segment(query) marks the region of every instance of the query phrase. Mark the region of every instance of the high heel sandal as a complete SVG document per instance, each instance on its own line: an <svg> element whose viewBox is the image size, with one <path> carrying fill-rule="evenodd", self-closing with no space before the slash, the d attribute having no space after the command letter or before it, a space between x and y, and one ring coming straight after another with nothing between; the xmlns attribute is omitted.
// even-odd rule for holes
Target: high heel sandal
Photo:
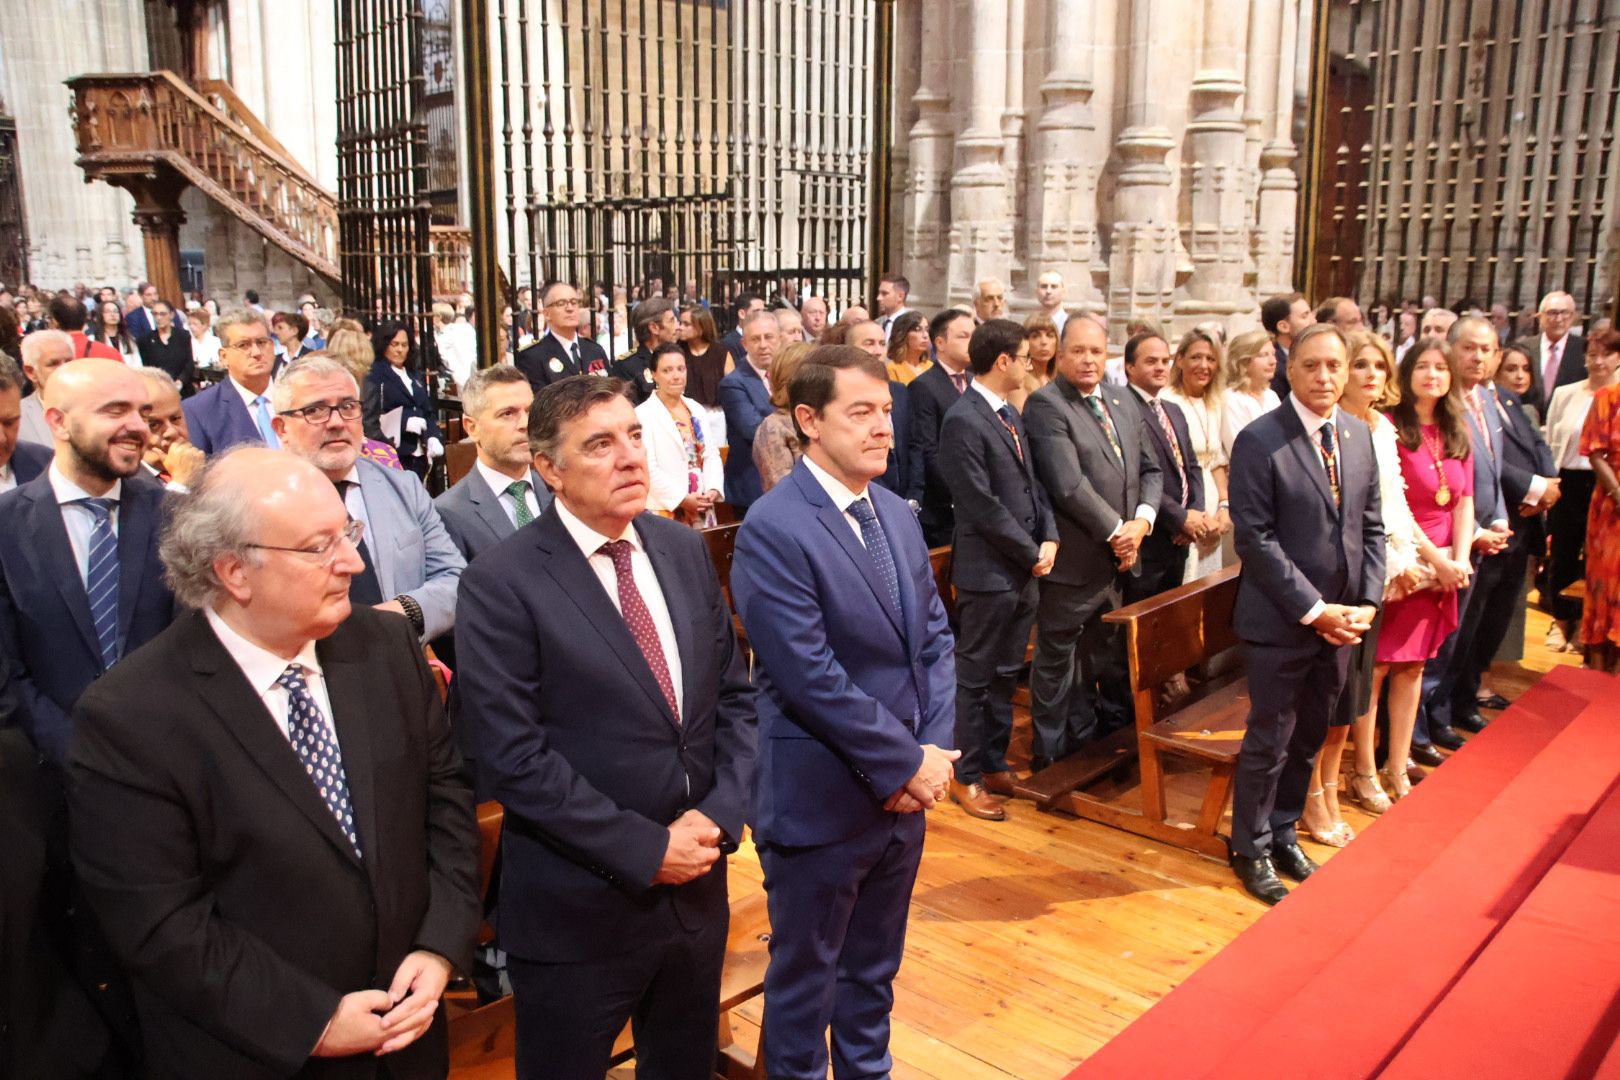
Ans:
<svg viewBox="0 0 1620 1080"><path fill-rule="evenodd" d="M1345 836L1345 822L1335 822L1325 831L1306 825L1307 832L1314 841L1320 844L1337 848L1344 848L1349 842L1349 838ZM1314 791L1307 791L1307 800L1325 797L1325 788L1320 788ZM1323 801L1323 814L1328 814ZM1302 819L1300 824L1305 824Z"/></svg>
<svg viewBox="0 0 1620 1080"><path fill-rule="evenodd" d="M1380 785L1377 771L1368 774L1352 773L1351 794L1353 801L1367 813L1378 815L1391 809L1391 800Z"/></svg>
<svg viewBox="0 0 1620 1080"><path fill-rule="evenodd" d="M1411 794L1411 786L1409 780L1403 771L1398 774L1392 773L1387 768L1379 773L1387 796L1392 803L1397 802Z"/></svg>
<svg viewBox="0 0 1620 1080"><path fill-rule="evenodd" d="M1336 793L1329 811L1335 820L1333 831L1344 838L1344 846L1354 839L1356 834L1348 822L1343 819L1339 809L1337 793L1341 785L1338 780L1331 782L1324 782L1324 789L1331 789ZM1324 803L1326 803L1325 794L1324 795Z"/></svg>

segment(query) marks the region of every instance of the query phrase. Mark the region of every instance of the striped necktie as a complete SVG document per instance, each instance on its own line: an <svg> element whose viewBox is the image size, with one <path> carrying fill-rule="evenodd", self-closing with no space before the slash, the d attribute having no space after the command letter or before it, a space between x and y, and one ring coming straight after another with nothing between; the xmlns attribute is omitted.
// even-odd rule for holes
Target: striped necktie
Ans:
<svg viewBox="0 0 1620 1080"><path fill-rule="evenodd" d="M111 515L118 505L117 500L106 498L88 498L78 501L96 517L90 539L86 589L101 656L104 671L114 665L119 657L118 612L120 569L117 550L117 537L112 527Z"/></svg>

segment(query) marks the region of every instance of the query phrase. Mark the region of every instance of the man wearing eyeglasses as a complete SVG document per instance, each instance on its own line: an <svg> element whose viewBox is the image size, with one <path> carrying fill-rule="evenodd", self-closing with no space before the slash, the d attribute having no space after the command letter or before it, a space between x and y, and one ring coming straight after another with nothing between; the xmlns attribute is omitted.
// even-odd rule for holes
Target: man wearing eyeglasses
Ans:
<svg viewBox="0 0 1620 1080"><path fill-rule="evenodd" d="M425 488L415 474L379 465L359 456L364 437L358 385L348 368L325 354L314 353L293 360L273 386L274 428L282 447L314 465L337 487L351 518L365 523L360 553L364 565L348 587L351 600L405 615L423 642L452 630L457 586L466 563L443 524Z"/></svg>
<svg viewBox="0 0 1620 1080"><path fill-rule="evenodd" d="M546 385L577 374L609 375L609 358L602 346L579 333L583 315L579 293L573 285L553 280L542 288L540 300L548 329L537 341L516 354L514 365L525 374L536 392Z"/></svg>
<svg viewBox="0 0 1620 1080"><path fill-rule="evenodd" d="M1524 397L1525 404L1534 404L1544 415L1546 406L1558 386L1579 382L1587 377L1584 360L1584 338L1571 332L1578 319L1573 297L1566 292L1554 291L1543 297L1538 309L1537 320L1542 332L1535 337L1525 339L1518 344L1535 359L1532 388Z"/></svg>
<svg viewBox="0 0 1620 1080"><path fill-rule="evenodd" d="M272 425L273 410L269 390L275 357L274 342L262 314L246 309L227 313L214 324L219 342L219 355L228 377L184 401L184 410L192 444L210 456L242 443L261 442L274 449L281 445Z"/></svg>
<svg viewBox="0 0 1620 1080"><path fill-rule="evenodd" d="M179 507L162 548L163 564L188 612L81 699L71 763L72 852L86 898L132 982L151 1074L169 1076L445 1077L449 1042L440 998L454 969L467 970L478 921L477 833L472 800L423 652L403 622L353 603L349 594L365 567L356 547L364 533L320 471L286 454L245 446L214 462Z"/></svg>

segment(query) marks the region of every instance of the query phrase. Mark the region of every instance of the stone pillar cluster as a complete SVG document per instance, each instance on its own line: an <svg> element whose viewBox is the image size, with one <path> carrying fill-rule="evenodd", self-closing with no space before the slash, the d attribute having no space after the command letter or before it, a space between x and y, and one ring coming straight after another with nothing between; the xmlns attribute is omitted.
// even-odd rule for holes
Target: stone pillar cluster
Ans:
<svg viewBox="0 0 1620 1080"><path fill-rule="evenodd" d="M1173 334L1212 320L1234 332L1257 325L1260 301L1291 288L1299 161L1292 138L1304 88L1298 84L1302 0L949 0L898 6L897 63L920 57L909 100L896 106L912 122L897 126L895 153L906 169L895 211L903 225L901 270L911 279L913 303L925 309L968 302L979 279L1002 279L1015 318L1034 308L1034 282L1048 270L1064 275L1069 309L1106 312L1117 339L1131 318L1154 318Z"/></svg>

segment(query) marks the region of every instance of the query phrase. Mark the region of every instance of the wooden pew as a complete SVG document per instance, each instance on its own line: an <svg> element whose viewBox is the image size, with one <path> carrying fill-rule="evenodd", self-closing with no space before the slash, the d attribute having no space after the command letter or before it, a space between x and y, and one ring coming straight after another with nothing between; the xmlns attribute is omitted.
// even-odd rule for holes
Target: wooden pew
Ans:
<svg viewBox="0 0 1620 1080"><path fill-rule="evenodd" d="M743 650L745 662L752 666L752 655L748 645L746 632L736 611L731 592L730 580L736 536L741 524L731 523L700 530L708 549L708 553L715 568L724 597L732 614L733 623L739 644Z"/></svg>
<svg viewBox="0 0 1620 1080"><path fill-rule="evenodd" d="M1018 794L1049 810L1063 811L1222 860L1228 856L1226 839L1216 832L1231 792L1249 704L1246 680L1239 670L1207 680L1194 695L1165 714L1160 705L1160 691L1170 678L1214 659L1238 644L1231 622L1239 569L1232 567L1105 615L1105 621L1123 627L1135 718L1135 727L1120 730L1018 784ZM1164 757L1181 756L1209 766L1211 776L1196 823L1169 822L1164 790ZM1140 762L1140 812L1087 795L1081 788L1133 760Z"/></svg>

